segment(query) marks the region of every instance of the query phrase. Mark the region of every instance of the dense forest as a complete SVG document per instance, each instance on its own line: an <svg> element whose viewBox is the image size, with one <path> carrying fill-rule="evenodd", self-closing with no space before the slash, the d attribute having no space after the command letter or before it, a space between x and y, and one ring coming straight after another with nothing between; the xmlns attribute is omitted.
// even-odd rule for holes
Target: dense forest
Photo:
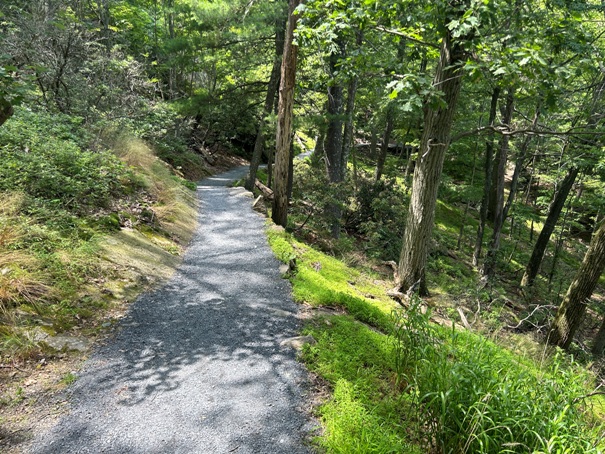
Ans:
<svg viewBox="0 0 605 454"><path fill-rule="evenodd" d="M318 411L325 427L317 445L330 452L602 452L604 445L602 386L605 343L604 267L605 258L605 6L598 0L440 0L432 2L377 0L5 0L0 6L0 350L5 366L47 354L31 332L47 319L55 332L97 328L111 307L105 294L87 288L113 273L95 263L101 237L134 227L174 256L181 252L188 238L175 227L183 213L173 211L175 197L186 197L213 164L230 154L250 160L250 174L242 184L262 197L272 220L286 230L269 234L277 256L289 264L295 298L312 305L336 307L348 313L304 328L321 341L303 351L302 360L325 382L331 396Z"/></svg>

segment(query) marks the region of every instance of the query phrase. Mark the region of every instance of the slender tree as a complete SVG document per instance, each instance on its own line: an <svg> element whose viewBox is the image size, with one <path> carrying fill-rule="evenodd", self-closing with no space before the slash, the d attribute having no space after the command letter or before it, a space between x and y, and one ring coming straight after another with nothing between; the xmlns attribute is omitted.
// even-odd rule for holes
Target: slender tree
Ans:
<svg viewBox="0 0 605 454"><path fill-rule="evenodd" d="M273 61L273 65L269 80L263 109L259 123L253 152L250 164L249 173L245 183L246 189L250 190L254 187L256 176L262 157L265 145L265 129L267 126L267 116L271 114L275 100L275 96L279 87L281 63L284 49L285 31L287 16L284 14L283 18L276 19L275 53Z"/></svg>
<svg viewBox="0 0 605 454"><path fill-rule="evenodd" d="M272 219L276 224L286 227L288 210L288 188L290 161L292 124L297 56L298 47L293 42L294 32L298 18L295 10L302 0L289 0L288 22L284 44L284 50L281 67L281 76L279 93L278 116L274 173L274 198L272 208Z"/></svg>

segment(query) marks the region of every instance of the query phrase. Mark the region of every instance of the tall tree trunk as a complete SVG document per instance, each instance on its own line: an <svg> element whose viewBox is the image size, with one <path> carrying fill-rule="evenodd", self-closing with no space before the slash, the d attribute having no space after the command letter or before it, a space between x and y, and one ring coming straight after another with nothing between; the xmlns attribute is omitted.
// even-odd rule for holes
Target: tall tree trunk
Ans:
<svg viewBox="0 0 605 454"><path fill-rule="evenodd" d="M274 198L272 206L272 219L276 224L286 227L287 223L288 201L287 193L288 189L289 169L292 123L297 56L298 47L293 44L293 37L299 15L293 13L302 0L289 0L289 6L288 23L286 31L281 69L281 75L279 95L274 176Z"/></svg>
<svg viewBox="0 0 605 454"><path fill-rule="evenodd" d="M391 101L387 107L386 112L386 124L382 143L379 154L377 158L375 171L374 178L377 183L381 179L384 169L384 165L386 161L390 139L393 130L394 124L394 105Z"/></svg>
<svg viewBox="0 0 605 454"><path fill-rule="evenodd" d="M492 166L494 146L493 132L486 142L485 162L484 171L484 183L483 194L480 209L480 217L474 251L473 258L473 265L478 266L482 248L486 222L487 220L488 207L490 190L492 182ZM488 121L490 126L494 125L497 112L497 105L500 93L500 88L496 86L492 92L490 106L489 119Z"/></svg>
<svg viewBox="0 0 605 454"><path fill-rule="evenodd" d="M532 286L540 268L546 249L568 195L575 181L579 171L578 167L571 167L561 184L550 206L548 215L534 247L532 254L527 266L520 285L526 287Z"/></svg>
<svg viewBox="0 0 605 454"><path fill-rule="evenodd" d="M498 163L496 185L496 210L494 220L493 233L488 252L483 266L481 272L482 275L489 278L492 277L495 271L497 254L499 250L501 234L504 222L504 188L506 168L509 146L509 136L503 135L500 140L499 155L497 161ZM503 124L510 125L513 113L514 97L512 88L508 93L506 99L506 103L503 115Z"/></svg>
<svg viewBox="0 0 605 454"><path fill-rule="evenodd" d="M593 355L598 356L602 356L605 349L605 317L603 317L602 323L597 333L593 344L592 351Z"/></svg>
<svg viewBox="0 0 605 454"><path fill-rule="evenodd" d="M272 111L280 81L280 71L285 39L285 20L278 19L276 26L275 51L273 66L268 84L262 116L259 122L258 129L248 175L245 184L246 189L250 191L253 189L259 165L260 165L265 145L265 130L267 122L266 118ZM288 19L285 15L283 19Z"/></svg>
<svg viewBox="0 0 605 454"><path fill-rule="evenodd" d="M424 114L424 128L421 140L417 165L415 169L411 196L399 265L399 279L398 286L401 291L406 292L413 290L418 282L418 291L420 295L428 295L428 288L426 282L426 265L429 243L433 229L438 186L440 181L445 155L449 145L451 129L461 87L463 74L461 68L465 60L465 52L459 42L454 42L450 32L446 31L441 44L440 55L433 84L443 93L445 105L436 108L426 104Z"/></svg>
<svg viewBox="0 0 605 454"><path fill-rule="evenodd" d="M353 76L348 85L347 92L347 101L345 111L345 122L343 138L343 151L341 157L341 167L343 170L343 177L346 176L347 166L353 143L354 121L355 100L358 83L358 76Z"/></svg>
<svg viewBox="0 0 605 454"><path fill-rule="evenodd" d="M516 196L518 186L518 182L521 171L525 166L525 162L531 139L531 136L527 136L522 143L519 150L515 164L509 194L503 212L503 220L507 220L508 214ZM538 121L540 110L539 111L540 106L538 104L532 123L532 129L536 126Z"/></svg>
<svg viewBox="0 0 605 454"><path fill-rule="evenodd" d="M342 156L343 150L343 109L344 95L342 86L338 82L334 82L328 86L328 96L327 109L328 123L324 147L326 162L326 168L329 185L335 185L343 181L344 177L344 172L342 166L343 160ZM331 237L338 238L340 234L340 226L341 210L340 205L336 202L331 202L326 207L326 214L330 221ZM329 56L330 74L336 73L336 66L342 55L337 54L333 54Z"/></svg>
<svg viewBox="0 0 605 454"><path fill-rule="evenodd" d="M355 103L358 84L358 75L353 75L350 80L347 89L347 101L345 109L345 122L343 140L343 149L341 159L341 166L343 174L343 180L346 175L347 170L347 166L353 143L354 123ZM356 46L361 47L363 39L363 34L361 31L357 31L356 36Z"/></svg>
<svg viewBox="0 0 605 454"><path fill-rule="evenodd" d="M605 267L605 222L599 229L593 238L584 259L573 280L562 303L559 307L548 336L548 343L567 349L570 345L577 330L584 316L588 302Z"/></svg>

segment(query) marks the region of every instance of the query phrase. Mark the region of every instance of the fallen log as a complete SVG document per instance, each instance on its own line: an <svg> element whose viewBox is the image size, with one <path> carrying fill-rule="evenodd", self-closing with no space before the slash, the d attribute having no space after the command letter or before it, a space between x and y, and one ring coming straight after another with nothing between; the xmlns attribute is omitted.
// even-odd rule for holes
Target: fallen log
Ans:
<svg viewBox="0 0 605 454"><path fill-rule="evenodd" d="M269 200L273 200L274 196L274 194L272 190L257 179L255 181L255 186L263 195L265 199Z"/></svg>

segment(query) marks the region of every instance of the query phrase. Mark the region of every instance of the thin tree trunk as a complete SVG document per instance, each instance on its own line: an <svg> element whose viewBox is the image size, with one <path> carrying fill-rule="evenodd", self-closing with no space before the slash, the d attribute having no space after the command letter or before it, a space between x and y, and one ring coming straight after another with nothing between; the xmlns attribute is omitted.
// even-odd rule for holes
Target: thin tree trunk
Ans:
<svg viewBox="0 0 605 454"><path fill-rule="evenodd" d="M392 102L387 106L386 113L386 124L384 133L383 140L380 151L377 158L375 171L374 178L377 183L381 178L384 170L384 166L388 152L389 144L394 125L394 106Z"/></svg>
<svg viewBox="0 0 605 454"><path fill-rule="evenodd" d="M378 150L377 145L378 139L377 126L373 125L371 128L370 147L369 151L369 155L371 159L376 160L378 157Z"/></svg>
<svg viewBox="0 0 605 454"><path fill-rule="evenodd" d="M297 56L298 47L293 44L294 31L299 16L294 14L294 10L300 4L300 0L289 0L289 16L281 68L281 76L279 96L274 177L274 197L272 209L272 220L283 227L287 226L288 199L287 193L288 187L291 136Z"/></svg>
<svg viewBox="0 0 605 454"><path fill-rule="evenodd" d="M344 171L342 167L343 161L343 108L344 96L342 86L336 82L328 86L328 102L327 104L328 124L324 146L328 181L331 186L342 182L344 178ZM338 202L331 202L326 207L326 214L330 221L330 230L332 238L338 238L340 234L340 227L341 209ZM341 55L337 54L331 54L329 58L330 70L331 74L336 73L336 67Z"/></svg>
<svg viewBox="0 0 605 454"><path fill-rule="evenodd" d="M470 205L470 198L466 203L462 218L458 237L456 246L456 250L460 250L462 240L464 235L464 231L466 226L466 222ZM475 178L476 171L477 149L477 144L476 144L473 154L473 158L472 171L470 181L470 187L473 187Z"/></svg>
<svg viewBox="0 0 605 454"><path fill-rule="evenodd" d="M341 158L341 166L343 170L343 178L346 174L347 166L353 143L354 121L355 99L357 90L358 82L357 76L353 76L349 83L347 90L347 101L345 111L345 116L346 120L344 128L343 143L343 150Z"/></svg>
<svg viewBox="0 0 605 454"><path fill-rule="evenodd" d="M472 262L474 266L478 266L482 248L486 222L487 218L490 190L492 182L492 167L494 144L493 133L486 142L485 162L484 171L485 172L483 193L480 208L480 217ZM500 88L496 86L492 92L490 105L489 120L489 124L494 126L497 110L497 104L500 93Z"/></svg>
<svg viewBox="0 0 605 454"><path fill-rule="evenodd" d="M280 19L276 25L275 52L273 66L269 81L262 114L258 127L257 135L250 164L248 177L245 182L245 186L250 192L253 188L258 168L261 162L265 144L265 129L267 122L266 117L271 113L280 82L280 71L285 39L285 21Z"/></svg>
<svg viewBox="0 0 605 454"><path fill-rule="evenodd" d="M429 243L433 229L438 186L440 181L445 155L450 143L450 134L462 82L463 73L460 69L465 60L465 53L461 45L453 40L450 32L446 31L442 41L439 60L433 84L440 89L444 96L445 106L435 108L426 104L424 114L424 127L420 145L418 161L415 169L411 196L399 264L399 290L406 293L417 289L420 295L428 295L425 270Z"/></svg>
<svg viewBox="0 0 605 454"><path fill-rule="evenodd" d="M525 161L527 156L527 152L529 148L529 144L531 140L531 136L527 136L521 145L517 158L511 182L511 186L507 201L504 207L503 218L505 221L516 196L518 186L518 182L521 171L525 166ZM532 125L532 129L536 126L538 121L540 110L540 105L537 106Z"/></svg>
<svg viewBox="0 0 605 454"><path fill-rule="evenodd" d="M527 287L532 286L539 271L547 245L553 232L568 195L575 181L579 171L578 167L571 167L561 184L552 202L542 230L539 235L535 245L521 282L521 286Z"/></svg>
<svg viewBox="0 0 605 454"><path fill-rule="evenodd" d="M493 233L488 252L483 266L481 272L482 276L492 277L495 272L497 255L499 250L502 229L504 224L504 212L503 208L504 202L504 188L507 158L509 147L509 137L505 135L501 137L500 142L496 183L496 210L494 220ZM513 113L514 97L513 90L509 90L507 95L503 118L504 125L510 125Z"/></svg>
<svg viewBox="0 0 605 454"><path fill-rule="evenodd" d="M602 356L605 349L605 317L603 317L602 323L595 337L594 343L592 349L592 353L596 356Z"/></svg>
<svg viewBox="0 0 605 454"><path fill-rule="evenodd" d="M355 103L358 84L358 79L357 75L353 75L349 82L347 90L347 101L345 109L345 122L343 140L343 150L341 158L341 166L343 174L343 180L346 175L348 161L351 153L351 148L353 144L354 122ZM362 46L363 34L359 30L356 34L356 43L358 48Z"/></svg>
<svg viewBox="0 0 605 454"><path fill-rule="evenodd" d="M562 303L559 307L547 339L548 343L559 346L565 349L569 347L578 328L583 319L589 300L605 267L605 222L599 229L593 238L584 259L573 280Z"/></svg>

